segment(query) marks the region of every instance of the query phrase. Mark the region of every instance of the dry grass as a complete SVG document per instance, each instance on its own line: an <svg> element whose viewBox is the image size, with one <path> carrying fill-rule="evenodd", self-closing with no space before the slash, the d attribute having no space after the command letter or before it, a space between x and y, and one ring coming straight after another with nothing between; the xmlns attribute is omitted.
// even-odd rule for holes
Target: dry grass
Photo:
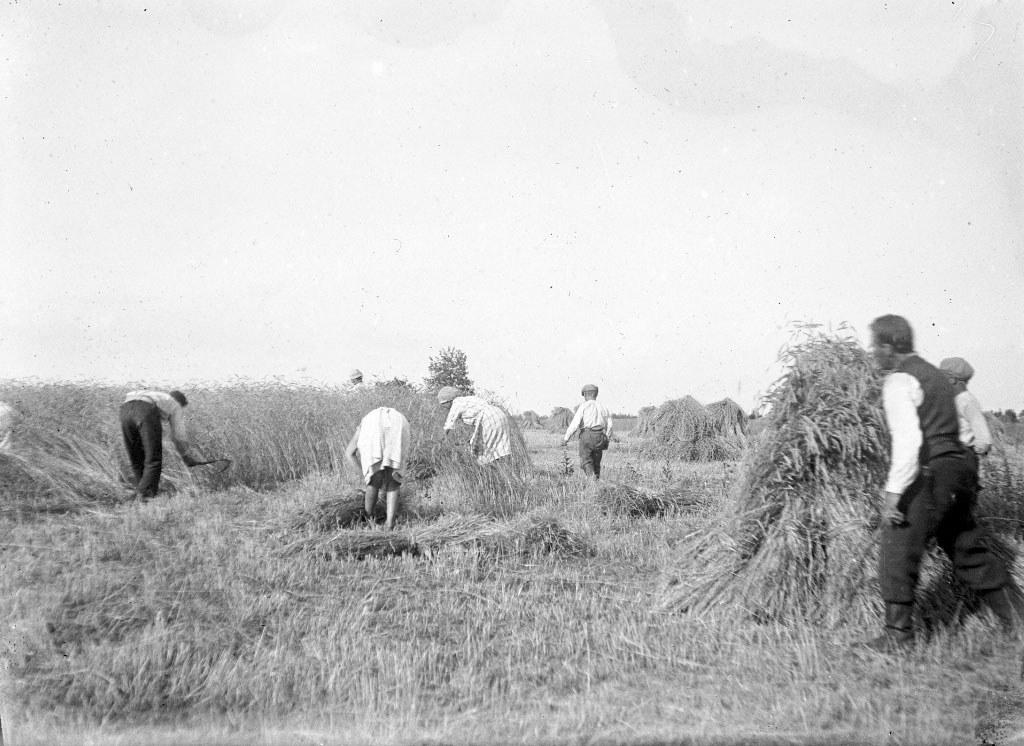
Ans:
<svg viewBox="0 0 1024 746"><path fill-rule="evenodd" d="M707 511L712 505L705 490L689 481L681 481L658 488L639 488L623 483L615 483L604 480L597 485L596 494L596 501L601 508L612 513L632 517L652 517L663 516L669 513L678 514Z"/></svg>
<svg viewBox="0 0 1024 746"><path fill-rule="evenodd" d="M669 400L656 409L653 413L640 418L643 423L638 429L638 434L645 434L644 451L651 458L671 458L680 460L701 462L735 460L741 457L746 445L745 439L731 434L734 427L732 420L725 407L718 406L713 414L690 395L679 399Z"/></svg>
<svg viewBox="0 0 1024 746"><path fill-rule="evenodd" d="M798 620L828 626L877 624L881 608L875 580L877 558L878 493L888 466L888 441L880 399L881 376L867 352L853 340L810 329L783 354L786 371L767 396L772 412L765 429L744 462L733 508L711 529L688 537L684 554L693 560L679 568L679 582L666 590L661 608L701 613L725 606L756 619L791 623ZM953 576L945 556L934 550L923 563L919 596L920 624L945 627L978 609ZM1009 558L1014 552L1012 536L1002 533L1002 550Z"/></svg>
<svg viewBox="0 0 1024 746"><path fill-rule="evenodd" d="M699 617L652 611L661 569L683 550L678 537L695 524L687 517L621 522L590 512L582 501L557 521L573 535L586 526L588 552L544 552L532 538L491 548L483 540L443 541L428 553L345 562L304 553L277 558L262 528L331 486L328 481L307 482L273 494L233 491L216 496L180 494L163 501L21 526L4 537L14 558L1 595L26 629L32 655L19 672L18 700L29 719L19 743L104 743L193 742L276 743L517 742L576 743L587 737L623 743L740 741L782 734L786 743L830 742L952 744L970 742L975 703L994 685L1017 675L1010 644L1000 643L985 626L968 624L953 637L941 633L904 660L844 655L853 630L828 631L811 624L753 624L726 610ZM461 537L473 536L486 521L479 517Z"/></svg>
<svg viewBox="0 0 1024 746"><path fill-rule="evenodd" d="M566 407L555 407L544 423L545 429L550 432L563 434L568 427L574 416L574 410Z"/></svg>
<svg viewBox="0 0 1024 746"><path fill-rule="evenodd" d="M117 466L117 458L102 446L71 436L54 433L44 434L22 430L21 446L17 452L0 454L0 482L4 488L5 499L0 502L0 514L11 519L38 514L71 512L93 504L110 504L126 498L127 484L121 481Z"/></svg>
<svg viewBox="0 0 1024 746"><path fill-rule="evenodd" d="M363 559L369 557L385 557L405 554L430 555L450 547L476 546L495 554L524 556L550 554L586 556L590 551L586 541L566 529L551 516L528 515L509 521L497 521L478 515L457 515L439 518L435 521L410 525L407 529L396 531L364 530L338 532L331 536L306 539L290 543L281 549L281 557L303 552L331 558Z"/></svg>
<svg viewBox="0 0 1024 746"><path fill-rule="evenodd" d="M657 411L657 407L651 406L644 406L638 412L636 425L633 431L634 434L640 437L650 437L653 433L653 428L654 418Z"/></svg>
<svg viewBox="0 0 1024 746"><path fill-rule="evenodd" d="M513 454L498 468L483 471L463 449L443 440L443 415L432 398L406 386L374 386L353 392L338 388L318 388L277 383L239 381L223 386L187 385L189 430L198 452L208 457L225 456L233 460L231 468L223 472L203 467L187 470L169 445L165 444L161 491L168 493L183 489L224 489L237 486L263 490L317 473L345 473L344 450L362 415L378 406L390 406L404 413L412 426L412 445L405 476L411 480L439 479L447 492L497 514L506 514L524 505L531 474L530 460L517 427L513 433ZM128 498L129 472L117 412L125 392L142 384L115 387L92 384L39 384L31 382L8 382L0 386L0 398L13 404L24 414L15 431L13 455L0 456L0 472L15 499L6 502L0 511L24 516L47 512L77 510L92 504L116 502Z"/></svg>
<svg viewBox="0 0 1024 746"><path fill-rule="evenodd" d="M321 534L351 527L366 522L364 495L364 489L357 487L353 487L339 495L324 499L287 517L282 528L285 531L302 534ZM372 518L376 520L386 518L384 501L378 498L377 505L378 511Z"/></svg>
<svg viewBox="0 0 1024 746"><path fill-rule="evenodd" d="M521 419L521 427L524 429L543 429L543 424L537 412L530 410L523 412Z"/></svg>
<svg viewBox="0 0 1024 746"><path fill-rule="evenodd" d="M360 562L311 550L279 554L290 540L330 541L350 488L334 474L322 471L262 492L240 484L218 491L190 487L143 504L91 504L79 513L4 521L0 529L6 571L0 578L2 618L24 653L14 667L18 745L66 743L581 743L736 742L961 744L972 739L976 704L1017 676L1016 645L996 635L984 620L972 617L936 630L915 652L901 659L849 656L847 643L864 633L855 623L830 627L795 617L784 623L748 616L727 603L701 614L664 613L656 608L672 569L719 555L689 556L696 535L723 527L708 510L668 510L654 521L601 507L580 475L559 473L560 438L542 431L528 432L529 458L543 469L528 475L520 513L498 518L482 510L494 499L447 491L444 459L423 450L437 476L423 482L412 503L432 505L432 517L406 513L396 533L420 548L418 554L366 553ZM680 483L713 506L729 505L730 464L644 461L630 436L606 455L607 486L623 482L646 494ZM343 533L387 539L385 531L347 530Z"/></svg>
<svg viewBox="0 0 1024 746"><path fill-rule="evenodd" d="M729 398L708 404L706 408L711 425L717 434L726 438L737 440L742 442L746 435L748 418L746 414L741 407Z"/></svg>
<svg viewBox="0 0 1024 746"><path fill-rule="evenodd" d="M981 460L980 471L981 490L978 503L978 514L982 522L994 533L1010 537L1018 541L1024 541L1024 459L1017 450L999 449Z"/></svg>

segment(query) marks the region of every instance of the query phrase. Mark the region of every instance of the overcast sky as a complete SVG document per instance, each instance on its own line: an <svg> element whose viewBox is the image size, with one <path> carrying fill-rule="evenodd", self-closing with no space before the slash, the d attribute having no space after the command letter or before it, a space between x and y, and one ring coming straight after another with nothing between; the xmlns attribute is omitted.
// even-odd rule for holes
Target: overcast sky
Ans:
<svg viewBox="0 0 1024 746"><path fill-rule="evenodd" d="M855 325L863 342L871 318L892 311L910 319L926 359L965 356L977 370L972 387L986 408L1024 408L1024 33L1020 1L656 0L271 2L267 0L55 3L35 0L0 10L3 263L0 273L0 376L171 383L248 376L339 382L356 366L370 378L424 377L429 357L448 345L466 351L473 380L520 410L575 404L582 383L597 383L612 410L627 411L689 393L705 403L728 396L749 409L778 372L772 367L792 320Z"/></svg>

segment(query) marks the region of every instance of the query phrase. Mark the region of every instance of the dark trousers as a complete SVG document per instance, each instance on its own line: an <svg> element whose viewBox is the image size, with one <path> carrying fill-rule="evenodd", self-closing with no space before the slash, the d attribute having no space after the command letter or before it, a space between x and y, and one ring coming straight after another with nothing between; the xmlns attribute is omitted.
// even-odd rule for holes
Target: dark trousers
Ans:
<svg viewBox="0 0 1024 746"><path fill-rule="evenodd" d="M123 438L130 461L137 493L142 497L151 497L157 494L162 468L162 429L160 413L156 405L142 401L129 401L120 406L120 419Z"/></svg>
<svg viewBox="0 0 1024 746"><path fill-rule="evenodd" d="M601 463L604 451L597 447L603 443L604 437L604 430L584 429L579 432L579 454L581 469L589 476L600 479Z"/></svg>
<svg viewBox="0 0 1024 746"><path fill-rule="evenodd" d="M919 575L919 567L929 539L934 536L938 544L950 559L957 575L964 584L977 592L1002 588L1009 581L1005 565L991 550L987 532L976 523L973 513L977 491L976 461L965 456L950 455L933 459L906 491L904 498L907 503L904 512L906 523L901 526L883 525L881 532L880 577L882 597L886 603L912 604Z"/></svg>

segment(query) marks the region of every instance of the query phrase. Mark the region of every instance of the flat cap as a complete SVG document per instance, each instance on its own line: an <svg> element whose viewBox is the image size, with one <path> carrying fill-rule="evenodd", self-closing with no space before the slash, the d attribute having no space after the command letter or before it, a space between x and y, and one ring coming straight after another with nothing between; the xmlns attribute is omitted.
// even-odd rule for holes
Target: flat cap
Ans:
<svg viewBox="0 0 1024 746"><path fill-rule="evenodd" d="M457 388L449 386L445 386L438 391L437 395L438 403L441 404L452 401L457 397L461 396L462 392Z"/></svg>
<svg viewBox="0 0 1024 746"><path fill-rule="evenodd" d="M362 380L363 376L362 372L358 369L353 369L349 374L349 378L350 382L354 382L360 380Z"/></svg>
<svg viewBox="0 0 1024 746"><path fill-rule="evenodd" d="M959 357L945 358L940 362L939 369L951 377L966 382L970 380L974 373L973 367L965 360Z"/></svg>
<svg viewBox="0 0 1024 746"><path fill-rule="evenodd" d="M582 387L581 394L584 395L588 393L592 393L597 394L599 389L596 385L591 384L587 384Z"/></svg>

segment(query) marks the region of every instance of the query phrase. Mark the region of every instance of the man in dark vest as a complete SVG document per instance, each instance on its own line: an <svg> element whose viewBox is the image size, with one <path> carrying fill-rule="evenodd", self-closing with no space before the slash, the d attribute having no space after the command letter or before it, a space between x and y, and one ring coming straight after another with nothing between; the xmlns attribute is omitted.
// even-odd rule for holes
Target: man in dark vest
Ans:
<svg viewBox="0 0 1024 746"><path fill-rule="evenodd" d="M967 458L959 438L958 417L952 388L946 375L914 353L912 328L901 316L887 315L875 319L871 325L873 355L882 369L890 372L883 385L883 407L892 442L891 462L883 498L879 578L885 609L885 628L881 636L861 644L879 652L894 652L913 644L912 611L920 561L932 536L951 560L958 578L981 597L1005 627L1015 626L1016 615L1007 586L1009 579L1005 564L991 551L986 533L976 522L973 513L976 496L976 462Z"/></svg>

